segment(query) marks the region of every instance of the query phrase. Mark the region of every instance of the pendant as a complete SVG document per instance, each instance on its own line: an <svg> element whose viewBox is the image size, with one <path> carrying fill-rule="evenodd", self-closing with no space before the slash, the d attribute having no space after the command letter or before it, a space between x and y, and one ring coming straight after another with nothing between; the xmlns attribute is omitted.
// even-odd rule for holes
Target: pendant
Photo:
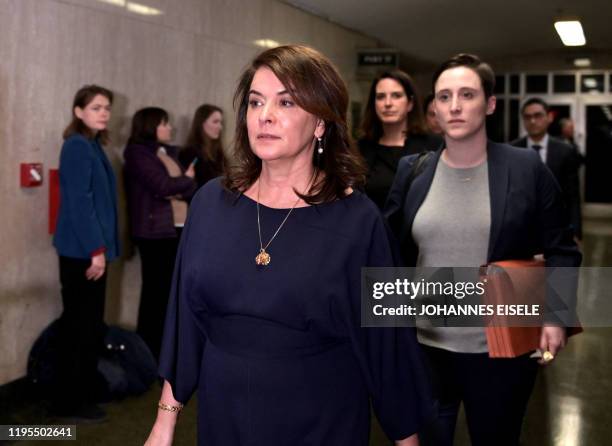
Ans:
<svg viewBox="0 0 612 446"><path fill-rule="evenodd" d="M261 252L256 256L255 261L257 265L261 265L266 266L270 263L271 259L271 257L263 248L259 251Z"/></svg>

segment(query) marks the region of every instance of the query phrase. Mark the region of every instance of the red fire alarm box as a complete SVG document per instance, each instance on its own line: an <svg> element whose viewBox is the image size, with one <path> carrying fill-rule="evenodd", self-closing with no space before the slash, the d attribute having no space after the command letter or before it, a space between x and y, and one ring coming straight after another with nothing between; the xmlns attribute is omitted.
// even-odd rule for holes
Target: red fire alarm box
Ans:
<svg viewBox="0 0 612 446"><path fill-rule="evenodd" d="M43 179L43 167L42 163L20 163L20 183L21 187L36 187L42 185Z"/></svg>

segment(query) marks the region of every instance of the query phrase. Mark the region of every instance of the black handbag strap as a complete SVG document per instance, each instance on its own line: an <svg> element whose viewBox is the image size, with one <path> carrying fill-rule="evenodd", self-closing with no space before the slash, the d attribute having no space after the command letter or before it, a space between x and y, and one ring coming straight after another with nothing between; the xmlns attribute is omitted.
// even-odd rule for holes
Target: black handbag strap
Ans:
<svg viewBox="0 0 612 446"><path fill-rule="evenodd" d="M427 161L434 153L430 151L426 151L419 153L414 163L412 168L405 182L404 187L402 193L402 202L404 201L407 194L413 182L424 170L426 166Z"/></svg>
<svg viewBox="0 0 612 446"><path fill-rule="evenodd" d="M404 213L403 206L407 194L413 182L425 169L428 160L432 157L434 152L428 151L424 151L419 153L403 185L401 197L401 207L395 211L394 214L389 216L387 221L393 233L399 238L400 238L403 225L403 217Z"/></svg>

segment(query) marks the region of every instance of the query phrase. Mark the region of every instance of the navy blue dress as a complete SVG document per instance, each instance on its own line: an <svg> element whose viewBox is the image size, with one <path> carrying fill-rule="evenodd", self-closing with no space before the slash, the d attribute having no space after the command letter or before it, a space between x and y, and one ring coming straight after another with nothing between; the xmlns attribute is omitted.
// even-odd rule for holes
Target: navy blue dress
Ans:
<svg viewBox="0 0 612 446"><path fill-rule="evenodd" d="M383 429L393 439L401 439L417 432L431 408L429 387L413 329L360 329L360 270L362 266L389 266L393 264L392 252L383 221L375 205L364 195L356 191L346 198L331 203L295 209L269 248L271 263L267 266L256 266L255 258L259 251L256 202L245 196L226 192L217 179L206 184L194 198L181 241L167 317L159 373L171 384L175 398L184 404L198 388L198 437L200 445L262 445L368 445L370 398ZM288 210L260 206L262 237L266 243L286 215Z"/></svg>

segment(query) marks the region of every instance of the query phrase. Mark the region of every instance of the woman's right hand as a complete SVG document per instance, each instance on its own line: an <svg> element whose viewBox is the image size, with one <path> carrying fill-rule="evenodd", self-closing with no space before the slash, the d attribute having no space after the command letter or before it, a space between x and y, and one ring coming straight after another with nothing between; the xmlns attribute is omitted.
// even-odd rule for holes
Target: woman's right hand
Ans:
<svg viewBox="0 0 612 446"><path fill-rule="evenodd" d="M144 445L145 446L171 446L173 442L174 430L174 426L165 426L160 423L156 421Z"/></svg>
<svg viewBox="0 0 612 446"><path fill-rule="evenodd" d="M105 253L101 253L96 255L91 258L91 266L87 269L85 273L88 280L93 280L95 281L101 278L104 274L106 267Z"/></svg>
<svg viewBox="0 0 612 446"><path fill-rule="evenodd" d="M157 416L150 434L145 443L145 446L170 446L172 445L175 428L179 412L164 410L160 407L158 407ZM175 399L173 395L172 389L168 381L164 381L162 388L162 392L160 400L161 406L165 405L170 406L182 406L182 404Z"/></svg>

